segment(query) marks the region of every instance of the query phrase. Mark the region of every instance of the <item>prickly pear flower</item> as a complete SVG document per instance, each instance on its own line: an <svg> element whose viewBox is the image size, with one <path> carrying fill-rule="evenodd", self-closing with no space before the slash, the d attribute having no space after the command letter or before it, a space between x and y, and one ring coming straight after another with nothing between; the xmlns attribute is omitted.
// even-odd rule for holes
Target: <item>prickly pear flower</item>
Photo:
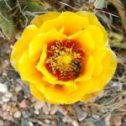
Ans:
<svg viewBox="0 0 126 126"><path fill-rule="evenodd" d="M11 63L16 70L20 75L22 80L28 83L32 94L37 98L51 103L58 104L70 104L79 101L86 101L91 99L96 96L101 92L112 77L115 71L117 63L116 57L114 53L109 46L107 33L94 14L90 12L82 11L77 12L64 12L60 13L56 12L50 12L46 14L35 17L29 26L26 27L21 37L15 44L12 51L11 58Z"/></svg>

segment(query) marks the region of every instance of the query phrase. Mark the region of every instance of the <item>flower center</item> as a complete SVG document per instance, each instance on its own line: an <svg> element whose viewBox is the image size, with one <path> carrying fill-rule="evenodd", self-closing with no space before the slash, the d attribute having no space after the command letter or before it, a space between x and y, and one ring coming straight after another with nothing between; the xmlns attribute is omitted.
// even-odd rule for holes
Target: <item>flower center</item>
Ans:
<svg viewBox="0 0 126 126"><path fill-rule="evenodd" d="M55 75L58 79L59 80L66 81L75 79L79 76L82 71L84 58L84 52L82 50L80 44L72 40L65 40L63 41L54 41L49 44L48 43L47 52L47 57L45 61L45 65L47 69L51 74Z"/></svg>

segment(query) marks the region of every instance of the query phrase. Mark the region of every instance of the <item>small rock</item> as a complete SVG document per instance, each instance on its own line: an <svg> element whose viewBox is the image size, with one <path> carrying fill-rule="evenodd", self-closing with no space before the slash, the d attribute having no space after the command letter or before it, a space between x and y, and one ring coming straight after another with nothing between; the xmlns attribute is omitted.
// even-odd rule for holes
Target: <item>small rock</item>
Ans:
<svg viewBox="0 0 126 126"><path fill-rule="evenodd" d="M11 116L10 112L4 111L2 117L4 120L8 120L12 121L13 119L12 114Z"/></svg>
<svg viewBox="0 0 126 126"><path fill-rule="evenodd" d="M10 112L13 113L14 113L18 110L17 109L16 105L12 105L14 106L11 106Z"/></svg>
<svg viewBox="0 0 126 126"><path fill-rule="evenodd" d="M51 109L51 105L49 104L45 104L43 107L43 111L45 114L49 114Z"/></svg>
<svg viewBox="0 0 126 126"><path fill-rule="evenodd" d="M110 125L111 114L108 114L105 118L105 124L106 126L110 126L111 124Z"/></svg>
<svg viewBox="0 0 126 126"><path fill-rule="evenodd" d="M105 119L101 119L99 120L94 123L95 125L96 126L106 126L104 120Z"/></svg>
<svg viewBox="0 0 126 126"><path fill-rule="evenodd" d="M83 111L82 110L79 106L74 106L74 108L76 112L79 122L80 121L84 120L87 116L87 113Z"/></svg>
<svg viewBox="0 0 126 126"><path fill-rule="evenodd" d="M92 122L88 122L83 124L85 125L83 126L96 126L98 125L94 125Z"/></svg>
<svg viewBox="0 0 126 126"><path fill-rule="evenodd" d="M77 121L73 120L72 122L72 126L79 126L79 123Z"/></svg>
<svg viewBox="0 0 126 126"><path fill-rule="evenodd" d="M2 93L6 93L8 91L7 86L1 83L0 84L0 92Z"/></svg>
<svg viewBox="0 0 126 126"><path fill-rule="evenodd" d="M25 109L27 106L25 98L24 100L21 100L23 101L19 104L21 108Z"/></svg>
<svg viewBox="0 0 126 126"><path fill-rule="evenodd" d="M4 96L2 98L3 103L4 102L8 102L12 96L13 95L9 92L6 92Z"/></svg>
<svg viewBox="0 0 126 126"><path fill-rule="evenodd" d="M57 121L57 126L67 126L66 123L65 123L61 121Z"/></svg>
<svg viewBox="0 0 126 126"><path fill-rule="evenodd" d="M63 122L67 123L71 123L73 121L71 117L67 115L65 117L64 115Z"/></svg>
<svg viewBox="0 0 126 126"><path fill-rule="evenodd" d="M14 118L20 118L21 117L21 113L22 112L18 111L14 113Z"/></svg>
<svg viewBox="0 0 126 126"><path fill-rule="evenodd" d="M18 102L22 102L24 98L24 91L22 90L21 89L18 93L17 98Z"/></svg>
<svg viewBox="0 0 126 126"><path fill-rule="evenodd" d="M50 124L50 120L46 119L45 122L45 123Z"/></svg>
<svg viewBox="0 0 126 126"><path fill-rule="evenodd" d="M99 120L101 118L99 116L94 114L94 115L91 116L96 120Z"/></svg>
<svg viewBox="0 0 126 126"><path fill-rule="evenodd" d="M50 113L52 115L53 115L59 110L59 106L55 105L51 108Z"/></svg>
<svg viewBox="0 0 126 126"><path fill-rule="evenodd" d="M27 126L34 126L32 122L28 122L29 125Z"/></svg>
<svg viewBox="0 0 126 126"><path fill-rule="evenodd" d="M15 91L18 92L22 90L22 88L19 84L15 87Z"/></svg>
<svg viewBox="0 0 126 126"><path fill-rule="evenodd" d="M6 97L11 98L12 97L12 93L8 92L5 94Z"/></svg>
<svg viewBox="0 0 126 126"><path fill-rule="evenodd" d="M67 111L64 109L60 107L60 109L58 111L64 115L64 116L67 115Z"/></svg>
<svg viewBox="0 0 126 126"><path fill-rule="evenodd" d="M117 126L121 126L122 122L121 121L121 116L114 116L114 118L113 116L111 120L112 124L112 125Z"/></svg>
<svg viewBox="0 0 126 126"><path fill-rule="evenodd" d="M22 111L22 114L23 118L27 120L30 116L30 113L26 110L27 111Z"/></svg>
<svg viewBox="0 0 126 126"><path fill-rule="evenodd" d="M34 113L37 115L39 115L39 110L35 110Z"/></svg>
<svg viewBox="0 0 126 126"><path fill-rule="evenodd" d="M4 124L3 120L0 119L0 126L4 126Z"/></svg>
<svg viewBox="0 0 126 126"><path fill-rule="evenodd" d="M37 101L34 105L35 110L40 110L45 104L45 103L41 101Z"/></svg>

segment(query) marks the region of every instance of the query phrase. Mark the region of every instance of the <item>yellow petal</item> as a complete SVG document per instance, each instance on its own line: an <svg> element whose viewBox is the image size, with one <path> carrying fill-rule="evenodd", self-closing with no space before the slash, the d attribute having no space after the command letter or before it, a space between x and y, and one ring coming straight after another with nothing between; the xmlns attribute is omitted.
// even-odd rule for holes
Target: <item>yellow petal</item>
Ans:
<svg viewBox="0 0 126 126"><path fill-rule="evenodd" d="M11 55L11 59L10 59L13 66L16 68L17 63L24 51L25 50L27 49L29 43L33 37L37 34L38 30L38 28L34 25L30 25L27 27L26 28L23 33L21 37L15 44L12 51Z"/></svg>
<svg viewBox="0 0 126 126"><path fill-rule="evenodd" d="M100 92L96 92L92 93L84 95L84 97L80 100L85 102L91 100L92 99L99 95Z"/></svg>
<svg viewBox="0 0 126 126"><path fill-rule="evenodd" d="M92 56L88 57L88 58L85 64L84 73L83 71L82 75L81 75L74 81L78 82L81 82L89 80L92 78L94 70L94 60Z"/></svg>
<svg viewBox="0 0 126 126"><path fill-rule="evenodd" d="M80 16L88 18L89 24L94 25L101 25L97 18L93 12L83 11L79 11L75 13L78 14Z"/></svg>
<svg viewBox="0 0 126 126"><path fill-rule="evenodd" d="M29 45L28 52L29 50L29 56L30 60L34 63L38 63L37 62L39 59L42 52L43 45L45 41L44 40L45 36L44 35L46 34L42 33L44 34L39 34L34 37L31 41Z"/></svg>
<svg viewBox="0 0 126 126"><path fill-rule="evenodd" d="M85 30L78 32L70 36L69 35L69 39L74 40L78 42L79 42L82 47L82 50L87 54L85 55L89 55L95 48L95 42L92 37L89 31L88 30Z"/></svg>
<svg viewBox="0 0 126 126"><path fill-rule="evenodd" d="M107 38L106 33L103 32L100 27L99 27L95 25L89 25L85 30L89 32L91 36L91 37L95 42L95 47L98 48L99 46L99 48L104 45L107 45L108 43L108 36Z"/></svg>
<svg viewBox="0 0 126 126"><path fill-rule="evenodd" d="M47 101L51 102L52 103L61 103L58 101L65 101L62 99L66 99L68 97L70 90L67 89L69 88L65 88L61 85L56 84L58 85L51 85L40 78L36 77L33 76L29 81L30 81L30 84L33 88L33 92L32 92L34 96L37 96L35 97L39 99L40 97L41 99L41 94L42 94L44 99ZM54 97L53 98L53 99L50 98ZM59 97L58 98L58 99L55 98Z"/></svg>
<svg viewBox="0 0 126 126"><path fill-rule="evenodd" d="M49 12L49 13L37 16L32 20L31 24L33 24L37 26L38 27L40 27L45 21L50 20L51 20L58 17L60 14L61 13L55 12Z"/></svg>
<svg viewBox="0 0 126 126"><path fill-rule="evenodd" d="M101 48L97 48L93 51L92 55L94 59L95 63L95 65L93 75L94 77L100 75L102 71L104 66L103 67L102 62L106 52L106 47L99 47Z"/></svg>
<svg viewBox="0 0 126 126"><path fill-rule="evenodd" d="M112 51L112 50L108 48L107 47L105 56L102 62L103 68L103 69L100 75L96 77L93 77L93 81L96 87L100 88L99 89L98 91L101 91L110 80L115 72L117 64L117 59L115 55Z"/></svg>
<svg viewBox="0 0 126 126"><path fill-rule="evenodd" d="M31 76L29 79L28 77L28 82L33 85L34 85L34 88L35 86L37 90L44 95L45 93L45 87L47 84L47 82L43 81L42 77L40 76L36 76L35 75Z"/></svg>
<svg viewBox="0 0 126 126"><path fill-rule="evenodd" d="M66 35L70 35L74 33L79 31L79 30L83 29L88 26L88 19L84 17L79 16L75 13L71 12L62 12L60 16L59 15L56 19L50 20L45 22L40 29L41 32L45 32L51 30L49 29L56 28L57 30L61 30L59 29L64 28L64 32ZM69 18L70 20L67 19Z"/></svg>
<svg viewBox="0 0 126 126"><path fill-rule="evenodd" d="M79 99L80 101L83 97L83 96L89 92L90 88L92 85L91 81L85 81L85 83L79 87L75 91L71 92L68 91L67 93L67 90L65 88L53 86L49 86L45 88L46 92L45 96L48 101L49 102L55 104L71 104L78 101Z"/></svg>
<svg viewBox="0 0 126 126"><path fill-rule="evenodd" d="M43 48L45 48L44 45L46 45L50 43L51 42L59 40L62 40L66 37L61 33L56 30L57 29L53 29L48 32L44 33L40 33L34 37L30 43L29 44L29 56L31 60L31 61L35 62L38 61L39 57L40 58ZM46 50L45 51L46 53Z"/></svg>
<svg viewBox="0 0 126 126"><path fill-rule="evenodd" d="M35 76L42 76L39 71L38 72L34 64L32 63L31 62L28 56L28 51L25 51L22 56L21 58L20 56L20 58L17 65L17 69L21 76L22 80L23 80L27 81L30 77L34 75Z"/></svg>
<svg viewBox="0 0 126 126"><path fill-rule="evenodd" d="M102 31L100 32L104 35L103 36L104 43L108 44L108 37L107 33L105 29L101 24L98 19L95 15L94 13L86 11L80 11L76 13L79 14L77 15L88 18L89 26L92 25L100 28L98 29L100 30L96 29L96 31L94 26L94 31L93 29L92 34L95 38L95 34L97 39L98 38L100 41L100 33L97 31Z"/></svg>

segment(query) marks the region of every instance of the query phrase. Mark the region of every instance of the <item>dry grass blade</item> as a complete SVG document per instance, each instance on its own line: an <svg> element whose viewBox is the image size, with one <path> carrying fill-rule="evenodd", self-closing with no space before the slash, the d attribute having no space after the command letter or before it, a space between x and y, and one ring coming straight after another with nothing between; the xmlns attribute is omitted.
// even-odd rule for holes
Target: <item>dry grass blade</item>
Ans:
<svg viewBox="0 0 126 126"><path fill-rule="evenodd" d="M108 0L109 2L113 4L116 8L121 18L123 26L124 26L125 32L126 30L126 19L125 8L123 6L122 2L119 0Z"/></svg>

